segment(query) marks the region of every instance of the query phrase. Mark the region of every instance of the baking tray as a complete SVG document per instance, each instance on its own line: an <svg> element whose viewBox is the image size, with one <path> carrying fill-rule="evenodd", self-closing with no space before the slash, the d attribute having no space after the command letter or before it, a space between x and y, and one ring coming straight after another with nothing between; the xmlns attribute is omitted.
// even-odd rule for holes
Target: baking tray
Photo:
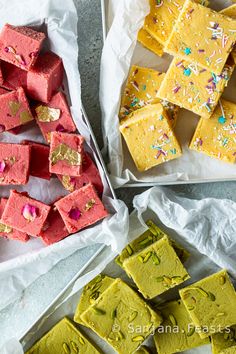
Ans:
<svg viewBox="0 0 236 354"><path fill-rule="evenodd" d="M156 182L128 182L123 186L119 187L122 188L130 188L137 187L146 188L154 186L167 186L176 185L197 184L213 183L222 182L232 182L236 181L236 172L235 174L235 178L224 178L212 179L214 178L208 179L204 179L182 180L178 181ZM102 21L103 41L105 42L108 32L110 28L111 24L108 19L109 11L112 11L109 7L110 0L100 0L101 2L101 11Z"/></svg>

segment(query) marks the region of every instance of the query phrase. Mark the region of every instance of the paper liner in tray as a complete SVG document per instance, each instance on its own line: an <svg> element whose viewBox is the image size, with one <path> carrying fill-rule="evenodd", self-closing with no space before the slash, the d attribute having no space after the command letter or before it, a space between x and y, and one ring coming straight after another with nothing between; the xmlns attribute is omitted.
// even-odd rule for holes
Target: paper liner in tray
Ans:
<svg viewBox="0 0 236 354"><path fill-rule="evenodd" d="M201 183L206 182L236 180L236 165L231 165L189 149L188 145L193 135L199 116L183 109L180 112L175 129L177 137L183 148L183 156L172 161L162 164L143 173L138 172L126 146L123 142L119 130L119 120L118 115L120 104L120 99L128 74L131 65L135 64L141 66L148 67L165 72L173 58L166 54L161 58L141 46L136 40L138 31L143 24L145 16L149 13L149 0L123 0L118 2L114 0L102 0L103 4L105 27L107 34L102 55L100 83L100 100L101 104L105 147L108 151L110 160L109 169L113 186L117 187L133 185L138 186L161 184ZM236 84L236 70L222 96L236 102L235 90ZM209 7L219 10L232 4L232 1L212 0Z"/></svg>
<svg viewBox="0 0 236 354"><path fill-rule="evenodd" d="M128 222L127 217L127 209L124 203L114 198L114 193L109 183L101 156L98 150L93 133L85 123L82 113L80 77L78 69L77 14L73 0L40 0L36 1L20 0L14 0L8 1L0 0L1 17L0 22L0 29L6 22L15 25L30 25L47 33L47 48L58 54L63 60L65 71L64 86L74 120L79 131L86 139L86 150L92 155L98 166L104 186L103 201L110 214L108 218L88 229L73 235L51 246L45 247L40 239L34 238L25 244L0 238L0 309L2 309L14 300L21 292L38 277L48 271L61 260L69 256L77 250L90 245L98 244L111 246L114 251L120 248L125 240L127 234L125 230ZM49 181L30 177L29 183L23 187L15 187L19 191L27 191L33 197L47 203L51 202L67 193L57 178L53 178ZM7 133L0 134L0 141L17 142L26 139L44 142L42 136L35 123L25 127L20 135L14 135ZM1 186L0 191L0 197L7 196L12 186L6 187Z"/></svg>

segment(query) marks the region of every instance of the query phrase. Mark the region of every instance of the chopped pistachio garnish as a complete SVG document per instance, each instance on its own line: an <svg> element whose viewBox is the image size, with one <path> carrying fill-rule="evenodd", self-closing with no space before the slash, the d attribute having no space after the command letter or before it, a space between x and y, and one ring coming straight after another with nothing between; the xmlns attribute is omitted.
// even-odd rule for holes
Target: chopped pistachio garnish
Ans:
<svg viewBox="0 0 236 354"><path fill-rule="evenodd" d="M72 348L75 353L79 353L79 348L75 342L71 341L70 343Z"/></svg>
<svg viewBox="0 0 236 354"><path fill-rule="evenodd" d="M105 315L106 313L107 312L103 310L95 307L93 307L93 311L95 312L99 315Z"/></svg>
<svg viewBox="0 0 236 354"><path fill-rule="evenodd" d="M177 321L173 314L170 314L169 317L169 319L173 326L176 326L177 325Z"/></svg>
<svg viewBox="0 0 236 354"><path fill-rule="evenodd" d="M85 343L85 342L83 338L81 337L79 337L79 341L83 346Z"/></svg>
<svg viewBox="0 0 236 354"><path fill-rule="evenodd" d="M6 233L7 234L11 233L13 229L10 227L4 224L0 223L0 232L2 233Z"/></svg>
<svg viewBox="0 0 236 354"><path fill-rule="evenodd" d="M11 114L11 115L15 116L19 110L21 106L21 104L17 101L9 101L9 106Z"/></svg>
<svg viewBox="0 0 236 354"><path fill-rule="evenodd" d="M139 262L143 263L144 261L143 257L140 255L138 257Z"/></svg>
<svg viewBox="0 0 236 354"><path fill-rule="evenodd" d="M67 343L63 343L62 347L63 349L66 354L70 354L71 352L69 345Z"/></svg>
<svg viewBox="0 0 236 354"><path fill-rule="evenodd" d="M131 256L133 254L133 250L131 246L129 245L127 245L126 249L129 255Z"/></svg>
<svg viewBox="0 0 236 354"><path fill-rule="evenodd" d="M152 252L148 252L143 259L143 263L149 262L148 261L150 258L152 254Z"/></svg>
<svg viewBox="0 0 236 354"><path fill-rule="evenodd" d="M52 152L50 158L52 165L54 165L59 161L65 160L66 161L71 165L74 166L83 164L82 163L82 154L72 149L68 146L65 144L59 144L56 149Z"/></svg>
<svg viewBox="0 0 236 354"><path fill-rule="evenodd" d="M86 204L84 209L86 210L84 211L89 211L95 204L95 200L93 199L89 200Z"/></svg>
<svg viewBox="0 0 236 354"><path fill-rule="evenodd" d="M143 341L144 339L144 337L140 335L139 336L133 337L132 340L134 342Z"/></svg>
<svg viewBox="0 0 236 354"><path fill-rule="evenodd" d="M71 184L71 177L66 175L62 177L62 183L65 189L71 192L75 191L74 190L74 186L72 182Z"/></svg>
<svg viewBox="0 0 236 354"><path fill-rule="evenodd" d="M152 252L152 260L155 265L159 265L160 264L160 260L156 253L154 252Z"/></svg>
<svg viewBox="0 0 236 354"><path fill-rule="evenodd" d="M52 122L58 120L60 117L61 112L60 109L54 108L53 108L46 106L40 105L35 109L38 117L38 120L41 122Z"/></svg>
<svg viewBox="0 0 236 354"><path fill-rule="evenodd" d="M33 118L29 111L27 110L25 110L21 112L20 115L20 122L23 124L27 124L25 123L29 122L33 120Z"/></svg>
<svg viewBox="0 0 236 354"><path fill-rule="evenodd" d="M156 280L157 282L161 282L165 279L164 278L162 275L161 277L157 277Z"/></svg>

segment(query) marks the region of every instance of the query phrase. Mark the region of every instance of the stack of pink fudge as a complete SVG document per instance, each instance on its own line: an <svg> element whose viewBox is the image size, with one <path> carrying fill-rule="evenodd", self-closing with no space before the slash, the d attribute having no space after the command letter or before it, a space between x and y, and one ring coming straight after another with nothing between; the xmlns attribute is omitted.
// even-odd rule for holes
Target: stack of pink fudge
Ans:
<svg viewBox="0 0 236 354"><path fill-rule="evenodd" d="M58 178L69 194L65 197L61 198L51 205L47 205L30 197L27 193L20 193L12 189L8 198L0 198L0 236L25 242L29 240L30 236L41 237L45 244L51 244L59 241L67 236L95 223L108 215L107 211L99 197L103 191L103 185L97 168L90 156L84 149L84 138L76 132L76 128L65 95L61 90L64 73L62 59L53 52L45 52L41 51L45 38L45 34L28 27L20 27L6 24L0 34L0 133L20 134L22 125L37 123L44 138L45 145L34 141L24 140L20 144L6 143L0 143L0 185L27 185L30 176L46 179Z"/></svg>

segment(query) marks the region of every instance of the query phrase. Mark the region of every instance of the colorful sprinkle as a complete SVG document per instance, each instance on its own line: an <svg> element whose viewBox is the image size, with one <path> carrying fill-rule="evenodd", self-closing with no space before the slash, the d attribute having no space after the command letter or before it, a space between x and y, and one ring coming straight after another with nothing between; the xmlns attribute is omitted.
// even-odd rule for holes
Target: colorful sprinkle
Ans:
<svg viewBox="0 0 236 354"><path fill-rule="evenodd" d="M190 55L191 53L191 48L188 47L184 49L184 53L187 55Z"/></svg>
<svg viewBox="0 0 236 354"><path fill-rule="evenodd" d="M221 124L225 124L226 120L227 119L223 116L222 116L218 118L218 122Z"/></svg>
<svg viewBox="0 0 236 354"><path fill-rule="evenodd" d="M185 68L187 69L184 69L184 75L186 76L190 76L191 74L191 70L189 68Z"/></svg>

